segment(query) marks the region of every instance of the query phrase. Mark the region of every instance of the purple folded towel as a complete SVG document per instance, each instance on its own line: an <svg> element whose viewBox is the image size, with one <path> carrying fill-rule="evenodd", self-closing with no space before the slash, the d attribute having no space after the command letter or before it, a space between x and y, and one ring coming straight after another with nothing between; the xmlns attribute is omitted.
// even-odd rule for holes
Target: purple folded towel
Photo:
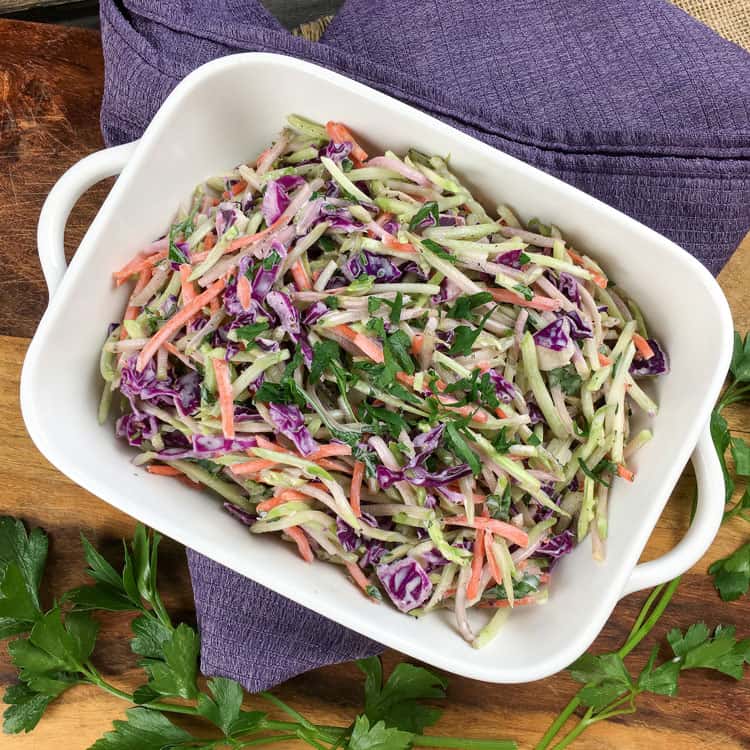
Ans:
<svg viewBox="0 0 750 750"><path fill-rule="evenodd" d="M750 56L663 0L600 0L492 1L347 0L318 44L290 35L257 0L218 1L100 0L106 77L101 125L108 145L138 138L170 90L190 71L213 58L242 51L271 51L307 59L382 90L584 190L670 237L717 273L750 226ZM252 690L264 689L308 669L377 652L380 646L296 605L191 551L189 560L203 642L202 671L231 676Z"/></svg>

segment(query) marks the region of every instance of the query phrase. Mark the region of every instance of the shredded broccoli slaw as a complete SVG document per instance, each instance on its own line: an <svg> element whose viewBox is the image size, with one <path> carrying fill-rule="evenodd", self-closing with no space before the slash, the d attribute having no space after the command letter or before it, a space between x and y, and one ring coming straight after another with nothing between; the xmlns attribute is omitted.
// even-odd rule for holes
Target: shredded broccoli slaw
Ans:
<svg viewBox="0 0 750 750"><path fill-rule="evenodd" d="M142 250L113 279L133 287L122 321L111 326L99 360L104 386L99 412L102 424L116 410L116 434L141 450L134 463L194 487L207 487L223 499L226 510L256 534L277 533L294 544L305 561L323 560L345 567L348 576L373 600L388 599L402 611L418 617L438 608L453 609L459 633L477 649L492 640L513 607L544 603L555 563L588 535L596 559L605 557L609 490L614 481L634 481L630 457L652 437L649 429L631 434L629 417L634 409L655 417L658 407L639 383L668 371L667 355L649 334L639 308L592 258L575 250L556 228L532 218L524 227L510 208L501 204L491 216L441 158L414 151L370 157L342 123L322 125L292 115L277 140L255 160L200 184L165 236ZM471 608L492 610L487 624L476 633L466 615Z"/></svg>

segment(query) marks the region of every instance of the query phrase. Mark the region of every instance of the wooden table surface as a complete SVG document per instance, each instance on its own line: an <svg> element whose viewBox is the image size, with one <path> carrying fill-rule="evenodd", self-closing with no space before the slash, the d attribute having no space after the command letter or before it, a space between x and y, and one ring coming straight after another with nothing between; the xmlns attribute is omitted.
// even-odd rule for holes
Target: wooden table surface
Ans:
<svg viewBox="0 0 750 750"><path fill-rule="evenodd" d="M44 196L64 169L102 145L97 118L103 83L100 41L97 32L0 20L0 223L2 227L0 301L0 452L0 514L11 514L46 529L52 538L45 589L46 602L62 590L84 582L78 534L82 529L101 550L116 552L117 539L131 533L134 521L73 484L44 460L27 436L18 406L19 378L25 349L46 304L46 292L36 257L35 225ZM750 748L750 676L742 683L714 674L691 672L684 675L679 699L644 695L637 714L593 727L573 746L582 750L636 748L696 750ZM451 677L447 707L436 733L517 738L522 747L531 747L576 689L566 673L530 685L497 686ZM651 647L670 627L685 627L696 621L737 624L740 635L750 637L750 596L734 603L721 603L705 571L710 561L728 554L750 537L750 527L738 520L723 528L709 553L685 577L675 598L650 639L631 658L638 667ZM2 739L3 747L23 749L57 746L70 750L87 747L122 714L126 704L91 687L76 687L54 705L34 732L28 735ZM320 723L347 723L360 706L361 683L357 669L351 664L320 669L279 686L279 695ZM128 618L116 614L103 618L103 637L94 658L107 678L126 689L135 688L138 678L128 646ZM650 541L643 559L652 559L672 547L685 532L693 480L688 466ZM718 279L730 301L737 329L750 329L750 234ZM165 543L161 579L168 606L177 616L192 619L193 603L183 550L176 543ZM631 594L620 603L593 648L602 652L619 646L646 595ZM108 188L101 184L82 198L69 223L66 240L72 253ZM726 413L731 427L740 434L750 434L750 411L736 408ZM0 647L0 688L10 683L14 674L5 649ZM400 656L387 652L386 665L393 665Z"/></svg>

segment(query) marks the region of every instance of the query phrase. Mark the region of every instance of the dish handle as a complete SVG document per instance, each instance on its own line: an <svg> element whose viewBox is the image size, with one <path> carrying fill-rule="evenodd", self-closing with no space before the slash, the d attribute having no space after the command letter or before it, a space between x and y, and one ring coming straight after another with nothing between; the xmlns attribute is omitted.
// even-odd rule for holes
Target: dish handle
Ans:
<svg viewBox="0 0 750 750"><path fill-rule="evenodd" d="M694 518L685 536L673 549L657 559L637 565L624 587L622 596L666 582L685 572L701 558L713 541L721 523L725 507L724 486L723 476L710 433L710 428L707 424L701 435L691 458L695 470L697 486L697 504Z"/></svg>
<svg viewBox="0 0 750 750"><path fill-rule="evenodd" d="M100 180L117 175L123 170L136 148L137 141L97 151L82 159L67 170L53 186L42 207L37 229L38 252L43 273L51 299L62 279L67 267L64 251L64 233L69 215L81 195Z"/></svg>

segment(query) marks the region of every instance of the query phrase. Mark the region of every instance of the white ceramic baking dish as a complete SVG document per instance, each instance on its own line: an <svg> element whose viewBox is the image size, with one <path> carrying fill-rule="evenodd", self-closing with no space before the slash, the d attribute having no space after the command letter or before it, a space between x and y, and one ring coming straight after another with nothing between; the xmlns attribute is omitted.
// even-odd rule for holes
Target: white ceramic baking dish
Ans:
<svg viewBox="0 0 750 750"><path fill-rule="evenodd" d="M564 668L591 644L622 595L668 580L686 570L702 555L716 534L723 507L723 484L706 425L730 360L732 323L726 299L706 269L672 242L595 199L396 100L316 66L290 58L268 54L241 54L206 63L177 86L139 141L92 154L69 170L51 191L41 215L38 234L39 251L51 301L28 351L22 375L21 404L27 427L38 448L59 470L102 499L196 550L347 627L430 664L477 679L508 683L536 680ZM662 411L653 423L655 438L635 457L636 483L617 482L612 494L607 562L593 562L588 541L562 562L554 576L546 606L519 608L496 640L482 652L474 651L455 630L450 612L416 620L365 599L336 566L305 564L280 540L253 536L226 514L212 497L148 474L132 465L133 450L96 422L100 383L96 366L107 323L120 319L128 290L112 288L111 273L147 243L163 233L176 208L197 182L258 154L279 130L290 110L318 121L343 120L374 149L418 147L425 151L451 155L452 168L491 206L506 201L525 219L537 215L560 226L564 234L601 261L611 276L638 299L653 331L669 352L673 371L653 384ZM660 559L636 566L638 558L682 470L692 451L699 487L697 516L679 545ZM97 180L120 173L66 272L62 237L67 217L79 195Z"/></svg>

